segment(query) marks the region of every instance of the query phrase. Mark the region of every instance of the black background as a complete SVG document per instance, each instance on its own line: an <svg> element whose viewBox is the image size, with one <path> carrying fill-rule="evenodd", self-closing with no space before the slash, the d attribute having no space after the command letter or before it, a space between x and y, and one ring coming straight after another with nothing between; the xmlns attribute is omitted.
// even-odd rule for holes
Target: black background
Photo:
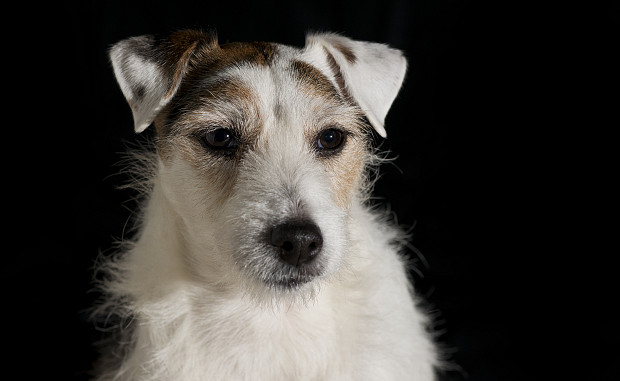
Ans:
<svg viewBox="0 0 620 381"><path fill-rule="evenodd" d="M115 42L134 35L164 33L190 27L218 30L220 41L273 41L302 47L306 30L339 32L356 39L383 42L405 51L411 65L405 83L386 120L388 139L378 143L398 157L394 165L385 166L375 190L376 200L390 206L405 229L413 226L412 242L429 264L414 276L417 289L439 314L440 341L461 369L442 374L442 380L612 379L618 368L616 352L600 350L602 343L618 343L617 315L607 310L617 303L599 292L613 290L612 272L602 260L574 247L579 236L598 219L575 217L583 197L568 191L596 177L583 159L594 119L577 127L581 134L569 145L564 140L569 122L576 122L586 102L563 103L578 83L612 78L602 73L618 44L605 43L617 31L618 7L604 5L591 40L585 37L592 19L587 8L519 6L505 2L443 1L350 1L322 2L238 1L220 2L118 1L62 2L44 7L23 5L5 15L5 24L15 20L17 27L4 33L3 57L5 81L11 86L12 100L4 106L3 150L5 183L9 226L2 277L9 308L3 312L7 337L17 339L5 342L10 364L27 379L84 379L95 356L91 343L101 336L86 316L97 295L90 291L94 260L100 253L109 254L114 240L123 237L133 206L131 191L116 189L125 180L118 165L127 143L142 139L134 134L131 113L113 77L106 50ZM599 47L603 54L593 69L565 66L576 58L589 57ZM585 267L568 271L565 262L583 262ZM569 312L559 312L560 300L570 300ZM558 220L580 227L576 230L562 230ZM596 323L587 323L577 311L585 311ZM567 186L553 187L568 172ZM586 250L593 249L597 239L588 239ZM567 369L573 377L557 378ZM598 106L617 106L617 99ZM584 292L594 277L594 289ZM561 272L570 279L555 280ZM592 209L597 197L588 197ZM577 344L585 337L587 345Z"/></svg>

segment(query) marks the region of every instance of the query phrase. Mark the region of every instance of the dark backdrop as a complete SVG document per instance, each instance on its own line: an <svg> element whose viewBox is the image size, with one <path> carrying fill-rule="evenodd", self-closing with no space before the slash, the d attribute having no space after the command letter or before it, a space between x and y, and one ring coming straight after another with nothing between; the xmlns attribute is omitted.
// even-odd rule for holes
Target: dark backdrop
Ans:
<svg viewBox="0 0 620 381"><path fill-rule="evenodd" d="M131 191L116 188L124 179L117 165L127 142L135 142L130 110L116 84L106 52L113 42L135 35L167 32L186 27L216 28L221 42L263 40L302 46L306 30L337 31L353 38L387 43L405 51L411 65L403 88L386 120L388 139L378 143L399 159L384 167L374 195L394 211L400 225L412 229L412 242L429 264L413 275L418 290L438 314L440 341L461 369L443 374L441 380L516 380L553 379L558 369L575 368L564 356L555 357L564 347L557 338L573 335L574 327L564 331L556 327L563 319L548 317L563 286L547 292L547 281L553 284L551 272L540 271L540 264L558 248L543 237L552 234L551 210L554 198L544 182L555 175L558 165L542 162L541 147L554 118L537 112L551 108L554 66L548 62L569 29L552 23L563 16L561 6L546 14L538 7L517 7L501 1L484 3L454 0L334 1L321 2L241 1L216 2L178 1L111 1L63 2L52 5L23 5L5 15L5 24L17 23L4 34L3 58L5 82L14 85L12 101L4 106L4 163L5 187L10 193L6 208L13 211L7 236L6 265L2 267L3 289L11 309L3 311L6 332L17 341L6 344L11 364L29 379L84 379L95 356L91 343L101 336L87 319L87 310L98 296L90 291L94 260L101 252L109 253L115 239L123 237L133 206ZM609 379L616 368L611 354L605 353L583 379ZM614 319L604 313L591 335L618 335ZM612 31L610 18L603 18L599 25L605 33Z"/></svg>

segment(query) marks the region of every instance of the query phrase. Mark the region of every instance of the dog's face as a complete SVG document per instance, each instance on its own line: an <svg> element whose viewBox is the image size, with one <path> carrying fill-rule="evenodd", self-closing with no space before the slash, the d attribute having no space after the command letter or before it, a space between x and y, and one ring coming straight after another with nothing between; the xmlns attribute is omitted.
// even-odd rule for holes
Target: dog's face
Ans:
<svg viewBox="0 0 620 381"><path fill-rule="evenodd" d="M157 149L160 162L158 176L162 196L180 223L187 247L188 266L199 279L220 285L237 284L252 292L270 290L288 293L312 286L336 273L346 261L350 239L348 227L352 208L362 201L366 166L372 157L368 145L368 122L384 137L383 121L404 77L406 62L400 53L383 45L354 41L331 34L309 36L303 49L267 43L238 43L219 46L213 35L192 31L181 31L161 40L145 36L122 41L113 47L111 54L116 76L131 106L138 133L154 122L157 133Z"/></svg>

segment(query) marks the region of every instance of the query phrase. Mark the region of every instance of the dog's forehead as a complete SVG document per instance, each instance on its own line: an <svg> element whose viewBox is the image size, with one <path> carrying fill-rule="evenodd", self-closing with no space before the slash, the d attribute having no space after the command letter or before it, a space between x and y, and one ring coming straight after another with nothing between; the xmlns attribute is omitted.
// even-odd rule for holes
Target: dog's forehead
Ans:
<svg viewBox="0 0 620 381"><path fill-rule="evenodd" d="M242 97L251 102L266 106L272 103L282 105L295 100L298 104L300 95L310 100L315 100L339 103L342 99L326 69L326 57L294 47L274 43L253 42L224 44L214 57L205 57L204 66L209 69L201 71L202 77L199 83L202 88L201 95L210 98L216 98L222 101L231 100L226 97Z"/></svg>

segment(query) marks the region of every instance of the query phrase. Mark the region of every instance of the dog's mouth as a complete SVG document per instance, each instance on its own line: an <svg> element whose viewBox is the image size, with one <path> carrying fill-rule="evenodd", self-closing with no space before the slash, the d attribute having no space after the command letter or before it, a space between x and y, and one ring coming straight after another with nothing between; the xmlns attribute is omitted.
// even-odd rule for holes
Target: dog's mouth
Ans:
<svg viewBox="0 0 620 381"><path fill-rule="evenodd" d="M326 268L326 263L325 258L319 258L311 263L297 266L284 262L280 259L278 250L266 245L260 250L256 250L253 256L244 258L242 268L246 276L253 278L257 280L268 288L274 291L294 291L300 289L324 275Z"/></svg>
<svg viewBox="0 0 620 381"><path fill-rule="evenodd" d="M276 291L293 291L298 290L318 279L322 277L325 269L323 260L318 260L310 264L299 266L293 266L279 261L276 263L271 261L271 272L263 272L259 277L264 284L269 288Z"/></svg>
<svg viewBox="0 0 620 381"><path fill-rule="evenodd" d="M290 277L276 280L270 283L279 288L291 289L295 289L300 287L305 284L310 282L316 277L308 276L300 276L296 277Z"/></svg>

